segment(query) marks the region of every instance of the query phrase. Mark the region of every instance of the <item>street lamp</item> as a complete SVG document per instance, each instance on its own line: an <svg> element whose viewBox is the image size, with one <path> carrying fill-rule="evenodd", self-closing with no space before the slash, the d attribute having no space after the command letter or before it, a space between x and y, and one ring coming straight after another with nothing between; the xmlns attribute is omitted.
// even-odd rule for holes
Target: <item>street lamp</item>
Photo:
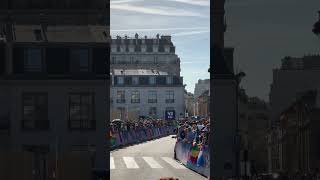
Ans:
<svg viewBox="0 0 320 180"><path fill-rule="evenodd" d="M235 79L237 84L236 91L236 125L236 150L237 148L236 155L236 175L238 180L240 179L240 170L240 140L239 125L239 92L240 88L239 87L241 80L247 75L242 71L235 75Z"/></svg>
<svg viewBox="0 0 320 180"><path fill-rule="evenodd" d="M313 30L312 30L315 35L320 36L320 11L318 11L319 15L319 19L318 20L313 26Z"/></svg>

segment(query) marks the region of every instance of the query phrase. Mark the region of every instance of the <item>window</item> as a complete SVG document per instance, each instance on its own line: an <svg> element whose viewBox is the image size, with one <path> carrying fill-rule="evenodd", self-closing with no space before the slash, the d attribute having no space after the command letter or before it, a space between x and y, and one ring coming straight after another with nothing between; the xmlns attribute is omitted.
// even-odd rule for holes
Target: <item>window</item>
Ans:
<svg viewBox="0 0 320 180"><path fill-rule="evenodd" d="M168 91L166 91L166 103L174 103L174 91L170 90Z"/></svg>
<svg viewBox="0 0 320 180"><path fill-rule="evenodd" d="M166 79L167 84L169 84L169 85L173 83L173 78L171 76L167 76Z"/></svg>
<svg viewBox="0 0 320 180"><path fill-rule="evenodd" d="M137 77L132 77L132 81L133 85L138 85L139 83L139 78Z"/></svg>
<svg viewBox="0 0 320 180"><path fill-rule="evenodd" d="M117 91L117 103L125 103L125 91L121 90L122 91Z"/></svg>
<svg viewBox="0 0 320 180"><path fill-rule="evenodd" d="M118 84L119 85L123 85L124 83L124 77L120 76L118 78L117 76Z"/></svg>
<svg viewBox="0 0 320 180"><path fill-rule="evenodd" d="M73 72L89 72L89 50L87 49L71 49L71 57L70 59L72 64Z"/></svg>
<svg viewBox="0 0 320 180"><path fill-rule="evenodd" d="M158 76L156 80L157 84L160 85L166 85L166 77L164 76Z"/></svg>
<svg viewBox="0 0 320 180"><path fill-rule="evenodd" d="M94 118L94 94L90 93L72 93L70 94L69 95L69 128L72 130L82 130L87 129L85 130L95 129L96 123L95 119Z"/></svg>
<svg viewBox="0 0 320 180"><path fill-rule="evenodd" d="M24 68L25 72L41 72L42 70L42 53L40 48L26 48L24 52Z"/></svg>
<svg viewBox="0 0 320 180"><path fill-rule="evenodd" d="M148 99L148 103L157 103L157 91L149 91Z"/></svg>
<svg viewBox="0 0 320 180"><path fill-rule="evenodd" d="M150 107L149 112L149 116L154 117L157 115L157 108L155 107Z"/></svg>
<svg viewBox="0 0 320 180"><path fill-rule="evenodd" d="M116 57L112 57L112 62L110 63L115 64L116 64Z"/></svg>
<svg viewBox="0 0 320 180"><path fill-rule="evenodd" d="M22 121L22 129L25 130L45 130L49 129L48 110L48 97L46 93L26 93L22 94L22 112L23 110L22 116L23 114Z"/></svg>
<svg viewBox="0 0 320 180"><path fill-rule="evenodd" d="M130 63L133 64L134 62L134 57L130 57Z"/></svg>
<svg viewBox="0 0 320 180"><path fill-rule="evenodd" d="M158 57L154 57L154 64L158 64Z"/></svg>
<svg viewBox="0 0 320 180"><path fill-rule="evenodd" d="M174 107L166 107L166 111L174 111Z"/></svg>
<svg viewBox="0 0 320 180"><path fill-rule="evenodd" d="M153 76L152 75L149 79L149 83L152 85L156 84L156 78Z"/></svg>
<svg viewBox="0 0 320 180"><path fill-rule="evenodd" d="M133 91L131 95L131 103L140 103L140 95L139 91Z"/></svg>
<svg viewBox="0 0 320 180"><path fill-rule="evenodd" d="M164 52L164 46L163 45L159 45L158 50L158 52Z"/></svg>
<svg viewBox="0 0 320 180"><path fill-rule="evenodd" d="M149 52L153 52L153 46L151 45L147 45L147 50L145 51Z"/></svg>

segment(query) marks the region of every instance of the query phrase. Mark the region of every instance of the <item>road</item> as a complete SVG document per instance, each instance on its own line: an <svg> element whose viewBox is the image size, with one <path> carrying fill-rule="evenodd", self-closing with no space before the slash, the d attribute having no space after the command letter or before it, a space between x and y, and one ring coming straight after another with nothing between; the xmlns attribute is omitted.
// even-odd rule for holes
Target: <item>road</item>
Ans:
<svg viewBox="0 0 320 180"><path fill-rule="evenodd" d="M158 180L162 177L174 177L180 180L203 180L208 179L198 174L193 171L186 168L182 165L173 159L174 151L174 147L176 139L170 136L128 147L110 152L110 158L111 180Z"/></svg>

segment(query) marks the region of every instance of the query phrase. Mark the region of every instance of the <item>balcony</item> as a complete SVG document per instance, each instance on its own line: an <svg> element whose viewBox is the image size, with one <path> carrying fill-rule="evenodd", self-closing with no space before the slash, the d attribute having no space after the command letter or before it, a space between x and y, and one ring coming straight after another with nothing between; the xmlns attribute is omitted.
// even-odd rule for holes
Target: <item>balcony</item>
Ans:
<svg viewBox="0 0 320 180"><path fill-rule="evenodd" d="M37 131L49 130L50 125L50 121L48 120L22 120L22 130L26 130Z"/></svg>

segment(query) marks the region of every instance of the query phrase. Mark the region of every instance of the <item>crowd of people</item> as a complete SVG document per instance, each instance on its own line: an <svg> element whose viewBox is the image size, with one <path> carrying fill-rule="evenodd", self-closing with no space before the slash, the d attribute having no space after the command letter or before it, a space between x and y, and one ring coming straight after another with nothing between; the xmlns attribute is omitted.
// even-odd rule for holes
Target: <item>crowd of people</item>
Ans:
<svg viewBox="0 0 320 180"><path fill-rule="evenodd" d="M191 144L203 145L208 146L209 142L210 128L210 120L207 118L203 118L199 120L191 119L185 119L178 122L177 133L177 140L185 142Z"/></svg>
<svg viewBox="0 0 320 180"><path fill-rule="evenodd" d="M142 119L138 121L115 121L110 123L110 129L112 133L116 133L129 131L133 130L138 131L150 129L155 128L160 128L165 127L174 126L175 121L168 121L161 119Z"/></svg>
<svg viewBox="0 0 320 180"><path fill-rule="evenodd" d="M115 120L110 123L110 142L112 147L114 148L142 142L156 138L162 137L166 135L172 134L175 127L175 121L169 121L161 119L141 119L138 121L127 121Z"/></svg>

